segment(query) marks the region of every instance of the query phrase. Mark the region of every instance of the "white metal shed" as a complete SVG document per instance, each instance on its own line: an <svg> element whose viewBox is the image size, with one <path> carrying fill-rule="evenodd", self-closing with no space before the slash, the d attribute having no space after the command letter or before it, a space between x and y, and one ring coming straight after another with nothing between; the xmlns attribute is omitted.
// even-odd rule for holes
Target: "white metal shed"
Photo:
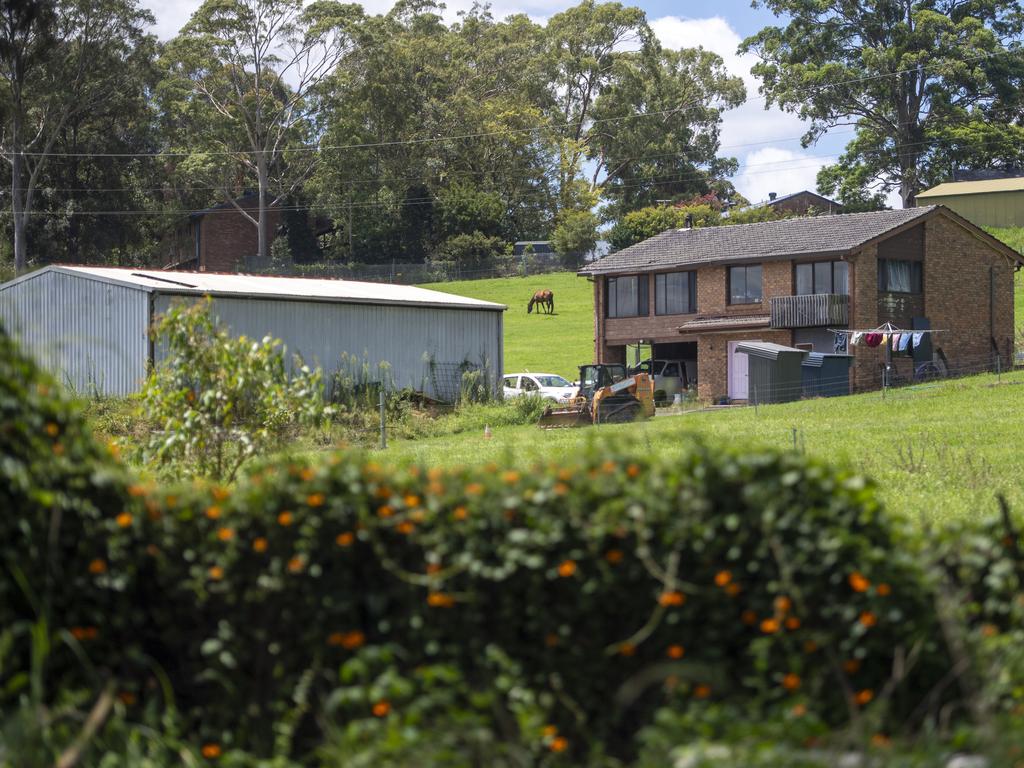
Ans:
<svg viewBox="0 0 1024 768"><path fill-rule="evenodd" d="M410 387L443 398L450 395L439 382L435 371L486 366L495 387L502 378L504 305L408 286L338 280L71 266L50 266L0 285L0 324L63 383L79 392L122 395L139 391L149 363L160 363L161 351L151 343L148 332L153 320L177 301L211 297L214 314L232 333L258 339L268 335L283 340L290 354L299 354L307 364L322 367L327 376L339 367L343 353L367 360L373 367L384 360L391 365L394 387Z"/></svg>

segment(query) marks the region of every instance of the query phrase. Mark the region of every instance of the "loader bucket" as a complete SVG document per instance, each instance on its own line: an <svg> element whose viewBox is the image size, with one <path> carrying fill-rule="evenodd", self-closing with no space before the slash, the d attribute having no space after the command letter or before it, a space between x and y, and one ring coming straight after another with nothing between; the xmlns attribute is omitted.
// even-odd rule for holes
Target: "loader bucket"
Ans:
<svg viewBox="0 0 1024 768"><path fill-rule="evenodd" d="M592 419L589 407L584 403L579 405L571 405L559 408L548 407L542 415L537 425L543 429L568 428L586 426L592 424Z"/></svg>

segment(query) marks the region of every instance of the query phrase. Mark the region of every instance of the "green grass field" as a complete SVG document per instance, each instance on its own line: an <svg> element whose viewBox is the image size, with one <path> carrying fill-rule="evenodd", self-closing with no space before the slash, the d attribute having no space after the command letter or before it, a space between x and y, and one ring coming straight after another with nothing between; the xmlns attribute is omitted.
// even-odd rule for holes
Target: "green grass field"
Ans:
<svg viewBox="0 0 1024 768"><path fill-rule="evenodd" d="M526 371L558 373L572 380L578 376L578 366L594 361L593 284L569 271L524 278L507 278L428 284L421 287L504 304L510 307L504 316L505 339L504 372L511 373ZM526 313L527 303L536 290L551 289L555 298L555 314Z"/></svg>
<svg viewBox="0 0 1024 768"><path fill-rule="evenodd" d="M611 443L634 439L643 450L668 453L696 437L746 448L766 447L793 448L793 429L797 430L797 445L809 454L854 468L877 480L888 508L902 514L928 520L992 513L997 492L1005 494L1015 509L1024 510L1024 455L1020 441L1024 395L1024 371L1001 377L983 376L893 391L885 399L878 393L769 406L717 410L662 416L637 424L543 431L534 426L493 428L493 437L485 440L481 432L394 443L381 458L446 465L471 464L492 460L502 463L525 464L541 458L564 458L578 452L586 439Z"/></svg>

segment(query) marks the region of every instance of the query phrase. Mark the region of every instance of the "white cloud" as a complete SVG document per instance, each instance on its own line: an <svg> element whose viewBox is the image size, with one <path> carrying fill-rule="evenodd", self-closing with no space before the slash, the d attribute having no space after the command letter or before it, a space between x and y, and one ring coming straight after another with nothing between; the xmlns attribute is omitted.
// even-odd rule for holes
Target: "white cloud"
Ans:
<svg viewBox="0 0 1024 768"><path fill-rule="evenodd" d="M741 170L733 180L738 191L752 201L766 199L768 191L782 194L815 188L816 171L833 158L820 156L827 150L823 147L801 148L799 139L808 126L794 115L775 108L764 110L764 99L758 93L759 82L750 71L758 59L753 55L736 53L742 39L724 18L718 17L691 19L668 16L653 20L652 27L664 47L675 49L698 46L719 54L730 74L742 77L747 90L747 101L741 107L724 112L721 134L721 154L739 158Z"/></svg>
<svg viewBox="0 0 1024 768"><path fill-rule="evenodd" d="M734 181L737 190L752 202L760 202L768 199L769 193L773 192L782 195L807 189L814 190L816 185L816 176L821 167L833 158L812 157L789 149L774 147L763 147L745 155L744 164Z"/></svg>

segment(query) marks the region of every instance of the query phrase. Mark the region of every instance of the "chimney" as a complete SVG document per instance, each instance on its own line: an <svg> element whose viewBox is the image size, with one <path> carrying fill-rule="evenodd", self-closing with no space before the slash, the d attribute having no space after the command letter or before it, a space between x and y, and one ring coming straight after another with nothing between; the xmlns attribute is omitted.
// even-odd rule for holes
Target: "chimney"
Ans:
<svg viewBox="0 0 1024 768"><path fill-rule="evenodd" d="M777 197L777 193L775 192L770 192L769 195L769 201L774 201Z"/></svg>

